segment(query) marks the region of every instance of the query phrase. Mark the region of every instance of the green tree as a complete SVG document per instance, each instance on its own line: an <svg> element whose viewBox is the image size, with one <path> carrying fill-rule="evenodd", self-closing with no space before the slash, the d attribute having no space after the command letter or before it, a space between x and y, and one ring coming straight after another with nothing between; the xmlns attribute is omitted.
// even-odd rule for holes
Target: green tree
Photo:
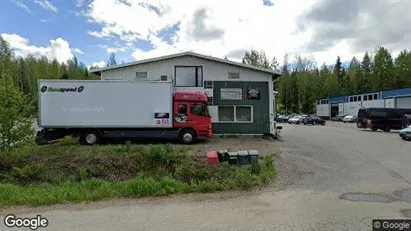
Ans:
<svg viewBox="0 0 411 231"><path fill-rule="evenodd" d="M362 78L364 82L364 84L361 89L360 87L360 92L364 92L371 91L375 90L374 84L374 79L372 79L371 73L371 69L372 65L371 58L368 52L365 52L363 59L361 63L361 72Z"/></svg>
<svg viewBox="0 0 411 231"><path fill-rule="evenodd" d="M289 77L288 60L288 54L285 54L284 58L284 62L282 66L281 73L282 71L281 76L277 84L278 86L278 92L277 99L279 103L277 104L278 106L278 110L280 111L284 111L287 115L291 107L290 102Z"/></svg>
<svg viewBox="0 0 411 231"><path fill-rule="evenodd" d="M253 49L249 51L246 51L243 57L242 62L242 63L255 66L257 67L270 68L270 63L264 51L258 51Z"/></svg>
<svg viewBox="0 0 411 231"><path fill-rule="evenodd" d="M338 56L335 64L334 67L333 73L337 79L338 87L340 89L340 93L342 93L341 88L342 90L343 84L343 72L342 63L340 57L341 56Z"/></svg>
<svg viewBox="0 0 411 231"><path fill-rule="evenodd" d="M21 78L18 72L16 73L16 67L12 61L13 59L13 55L7 43L0 37L0 117L0 155L3 157L8 154L14 148L24 144L30 140L34 134L32 126L32 118L30 118L30 107L31 105L27 97L20 92L19 85L14 81Z"/></svg>
<svg viewBox="0 0 411 231"><path fill-rule="evenodd" d="M354 57L353 57L350 62L349 65L347 72L347 79L349 83L350 86L348 86L352 89L350 94L357 94L362 92L363 88L363 86L365 83L363 76L361 72L361 63Z"/></svg>
<svg viewBox="0 0 411 231"><path fill-rule="evenodd" d="M410 87L411 85L411 51L407 52L407 50L402 50L404 51L401 51L397 58L395 60L394 65L394 70L395 82L394 87L399 88Z"/></svg>
<svg viewBox="0 0 411 231"><path fill-rule="evenodd" d="M395 87L395 80L393 74L392 76L393 70L393 61L391 55L387 49L383 47L379 47L375 55L374 60L373 70L372 71L373 75L375 84L374 83L375 88L372 90L377 90L377 91L385 89L389 89Z"/></svg>

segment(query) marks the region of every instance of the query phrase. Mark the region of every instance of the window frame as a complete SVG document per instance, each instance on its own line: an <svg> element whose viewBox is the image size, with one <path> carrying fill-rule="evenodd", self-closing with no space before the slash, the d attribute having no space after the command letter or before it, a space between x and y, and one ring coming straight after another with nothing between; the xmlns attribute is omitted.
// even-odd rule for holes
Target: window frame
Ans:
<svg viewBox="0 0 411 231"><path fill-rule="evenodd" d="M204 70L203 66L190 66L180 65L176 65L175 67L174 65L174 70L175 86L178 87L203 87L204 81ZM195 86L181 86L177 85L177 78L176 71L177 73L177 68L194 68L195 70ZM199 82L198 69L199 68L201 68L201 79Z"/></svg>
<svg viewBox="0 0 411 231"><path fill-rule="evenodd" d="M241 72L229 71L227 75L228 75L228 79L231 80L239 80L241 78L240 73ZM233 74L238 75L238 78L232 78L231 75Z"/></svg>
<svg viewBox="0 0 411 231"><path fill-rule="evenodd" d="M204 80L204 86L203 84L204 88L205 89L213 89L214 87L214 81ZM208 84L211 83L211 85Z"/></svg>
<svg viewBox="0 0 411 231"><path fill-rule="evenodd" d="M178 112L177 110L177 114L183 114L187 115L188 113L188 108L187 103L179 103L177 106ZM180 111L180 105L184 105L185 107L185 113L181 112Z"/></svg>
<svg viewBox="0 0 411 231"><path fill-rule="evenodd" d="M214 123L228 123L247 124L254 123L254 106L252 105L214 105L217 106L217 111L218 115L216 119L217 119ZM233 107L234 109L234 121L220 121L219 118L219 111L220 107ZM251 121L237 121L237 117L236 119L237 113L237 107L246 107L250 108L251 112Z"/></svg>
<svg viewBox="0 0 411 231"><path fill-rule="evenodd" d="M203 103L191 103L190 106L189 111L190 109L190 114L193 116L195 116L208 117L207 113L206 109L207 111L207 105ZM204 110L205 114L203 115L194 114L193 111L193 106L196 105L202 105L202 106Z"/></svg>
<svg viewBox="0 0 411 231"><path fill-rule="evenodd" d="M148 71L137 71L136 70L135 75L136 80L142 80L140 79L146 80L144 79L149 79L148 74L149 74ZM139 73L145 73L146 75L146 77L142 78L141 77L137 77L138 72Z"/></svg>

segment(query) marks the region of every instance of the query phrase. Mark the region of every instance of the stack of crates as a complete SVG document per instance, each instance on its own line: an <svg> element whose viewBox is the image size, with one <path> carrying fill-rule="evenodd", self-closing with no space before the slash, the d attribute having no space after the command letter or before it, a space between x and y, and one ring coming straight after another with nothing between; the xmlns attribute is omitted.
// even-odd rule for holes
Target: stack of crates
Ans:
<svg viewBox="0 0 411 231"><path fill-rule="evenodd" d="M221 150L217 152L218 154L219 161L222 162L228 161L229 164L236 165L244 165L258 163L258 159L259 153L257 150L253 150L233 151Z"/></svg>

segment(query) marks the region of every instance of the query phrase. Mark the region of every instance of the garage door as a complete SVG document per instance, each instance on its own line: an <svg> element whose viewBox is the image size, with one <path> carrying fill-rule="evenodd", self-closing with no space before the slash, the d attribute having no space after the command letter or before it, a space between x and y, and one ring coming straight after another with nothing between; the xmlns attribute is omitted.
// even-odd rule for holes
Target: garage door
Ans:
<svg viewBox="0 0 411 231"><path fill-rule="evenodd" d="M411 108L411 97L398 97L400 98L396 98L396 108Z"/></svg>

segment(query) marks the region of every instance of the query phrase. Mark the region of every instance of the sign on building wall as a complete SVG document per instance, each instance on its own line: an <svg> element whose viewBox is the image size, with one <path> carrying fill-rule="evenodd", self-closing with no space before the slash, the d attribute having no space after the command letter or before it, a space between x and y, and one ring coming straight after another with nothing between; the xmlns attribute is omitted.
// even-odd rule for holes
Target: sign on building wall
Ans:
<svg viewBox="0 0 411 231"><path fill-rule="evenodd" d="M240 88L222 88L220 89L221 95L220 93L221 100L242 100L242 89Z"/></svg>
<svg viewBox="0 0 411 231"><path fill-rule="evenodd" d="M247 96L248 99L260 99L260 90L257 88L253 88L249 87L248 89Z"/></svg>

